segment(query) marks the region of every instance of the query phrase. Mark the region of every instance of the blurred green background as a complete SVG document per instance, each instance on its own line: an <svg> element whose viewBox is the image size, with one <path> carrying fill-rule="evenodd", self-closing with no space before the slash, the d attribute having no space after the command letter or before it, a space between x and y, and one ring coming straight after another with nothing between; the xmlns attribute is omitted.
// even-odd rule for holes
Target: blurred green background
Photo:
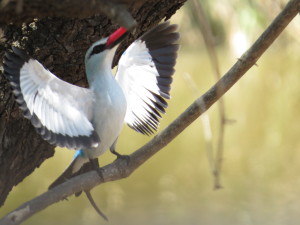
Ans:
<svg viewBox="0 0 300 225"><path fill-rule="evenodd" d="M297 224L300 216L300 86L300 19L298 15L289 26L257 63L224 97L227 117L236 122L226 126L224 138L224 156L223 169L221 177L222 189L213 190L213 178L209 164L201 119L196 121L164 149L147 162L128 178L99 186L92 191L96 201L109 218L111 224L129 225L142 224L146 225L177 224L262 224L266 225ZM221 74L223 74L235 63L237 59L256 39L283 7L286 1L270 0L263 1L255 0L242 1L234 0L206 0L201 3L209 19L214 35ZM161 123L160 130L164 128L195 100L198 92L202 94L215 83L212 67L197 22L191 15L191 0L171 20L180 25L181 44L169 108ZM74 151L63 149L57 149L55 156L47 161L13 190L10 194L4 207L0 208L0 217L26 201L44 192L52 181L63 171L73 158ZM50 225L58 223L68 225L91 224L107 224L96 214L84 195L55 204L26 221L23 225ZM120 153L130 153L151 139L136 133L124 126L117 148ZM208 114L212 125L213 144L215 147L219 126L218 109L216 105L210 109ZM109 152L102 156L100 161L103 166L116 158Z"/></svg>

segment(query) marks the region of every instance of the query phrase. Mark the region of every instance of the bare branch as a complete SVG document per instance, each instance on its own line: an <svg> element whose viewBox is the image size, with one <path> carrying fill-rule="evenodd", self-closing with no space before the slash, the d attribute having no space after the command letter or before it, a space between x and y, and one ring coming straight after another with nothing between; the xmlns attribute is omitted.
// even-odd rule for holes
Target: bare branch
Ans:
<svg viewBox="0 0 300 225"><path fill-rule="evenodd" d="M205 43L206 48L209 55L211 64L214 71L215 80L219 80L221 76L218 58L215 49L214 39L209 22L206 17L202 6L200 2L196 0L191 1L193 5L192 12L196 18ZM225 107L224 99L220 99L218 102L219 118L220 116L219 127L217 145L216 149L216 153L213 152L213 148L208 149L208 154L213 161L209 163L212 165L212 173L214 177L214 188L217 189L221 188L220 176L222 167L223 153L223 149L225 126L226 122ZM207 116L208 122L205 124L210 124L209 118ZM212 144L209 145L212 146Z"/></svg>
<svg viewBox="0 0 300 225"><path fill-rule="evenodd" d="M104 182L113 181L127 177L152 156L169 143L204 112L208 109L230 89L256 62L297 14L300 8L300 0L291 0L265 31L252 46L215 85L208 90L204 95L199 98L189 107L174 121L165 129L145 145L130 155L130 163L127 165L125 160L117 160L103 168L103 174ZM7 214L4 218L0 220L0 225L12 225L19 224L34 214L44 209L52 204L61 200L77 192L84 190L89 190L102 183L96 172L93 171L74 178L31 200L25 203L11 213Z"/></svg>

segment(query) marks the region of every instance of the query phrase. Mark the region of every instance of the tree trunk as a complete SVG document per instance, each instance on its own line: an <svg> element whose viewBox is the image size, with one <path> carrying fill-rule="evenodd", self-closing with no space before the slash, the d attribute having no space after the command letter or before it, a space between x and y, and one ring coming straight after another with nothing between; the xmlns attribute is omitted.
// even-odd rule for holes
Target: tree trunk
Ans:
<svg viewBox="0 0 300 225"><path fill-rule="evenodd" d="M21 46L34 58L38 60L48 69L62 79L80 86L87 86L84 70L84 55L87 49L94 41L98 40L112 32L118 26L106 17L99 13L101 6L96 0L81 1L77 0L70 1L64 0L26 0L10 1L0 0L0 59L2 59L5 51L11 48L12 44ZM8 83L3 75L2 61L0 64L0 206L4 204L5 200L11 189L29 175L48 158L53 156L55 147L42 140L28 120L24 119L21 112L15 102ZM138 23L136 28L122 44L119 49L115 62L119 59L120 54L130 42L163 19L171 17L187 0L167 0L127 1L123 0L122 3L128 6L129 11Z"/></svg>

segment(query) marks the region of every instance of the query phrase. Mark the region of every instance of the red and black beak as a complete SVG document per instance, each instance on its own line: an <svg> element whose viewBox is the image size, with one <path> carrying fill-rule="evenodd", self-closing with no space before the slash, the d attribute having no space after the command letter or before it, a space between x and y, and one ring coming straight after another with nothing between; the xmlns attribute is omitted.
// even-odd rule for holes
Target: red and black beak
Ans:
<svg viewBox="0 0 300 225"><path fill-rule="evenodd" d="M128 31L123 27L121 27L118 29L109 36L107 41L105 45L106 50L107 49L110 49L114 47L118 44L123 40L124 40L124 39L128 33Z"/></svg>

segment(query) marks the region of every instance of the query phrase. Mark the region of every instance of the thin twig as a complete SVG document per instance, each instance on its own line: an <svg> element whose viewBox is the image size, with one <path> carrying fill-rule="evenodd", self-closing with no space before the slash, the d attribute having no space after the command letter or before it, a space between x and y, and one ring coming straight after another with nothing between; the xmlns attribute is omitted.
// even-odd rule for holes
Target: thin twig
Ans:
<svg viewBox="0 0 300 225"><path fill-rule="evenodd" d="M208 109L228 91L258 60L262 55L300 10L300 0L291 0L279 15L275 19L272 23L263 33L247 52L242 55L242 56L222 78L202 96L199 98L190 106L176 119L166 128L145 145L130 155L130 161L128 165L126 160L117 160L103 168L103 177L105 182L117 180L127 177L152 156L168 144L205 111ZM75 177L64 183L25 203L15 210L3 217L0 221L0 225L14 225L19 224L34 214L63 199L80 191L89 190L102 183L98 175L94 170L85 174ZM201 104L205 104L204 108Z"/></svg>
<svg viewBox="0 0 300 225"><path fill-rule="evenodd" d="M193 0L192 3L193 4L191 8L194 15L198 24L204 40L207 51L209 55L210 60L214 74L216 80L219 80L221 76L218 58L215 49L214 39L209 21L207 19L204 11L201 4L198 0ZM214 188L217 189L221 188L220 176L222 167L223 153L224 134L225 130L226 121L225 106L224 99L221 98L218 102L219 120L218 138L217 140L216 153L213 152L213 147L211 150L212 152L207 154L212 154L213 162L209 163L213 165L212 172L214 179Z"/></svg>
<svg viewBox="0 0 300 225"><path fill-rule="evenodd" d="M212 132L210 120L208 112L207 111L203 113L200 118L202 123L204 133L205 147L207 155L209 167L211 171L212 174L214 174L215 168L214 156L213 151ZM199 96L201 94L200 91L196 85L194 80L193 79L190 74L186 73L184 73L183 76L185 79L191 90L193 91L195 96Z"/></svg>

